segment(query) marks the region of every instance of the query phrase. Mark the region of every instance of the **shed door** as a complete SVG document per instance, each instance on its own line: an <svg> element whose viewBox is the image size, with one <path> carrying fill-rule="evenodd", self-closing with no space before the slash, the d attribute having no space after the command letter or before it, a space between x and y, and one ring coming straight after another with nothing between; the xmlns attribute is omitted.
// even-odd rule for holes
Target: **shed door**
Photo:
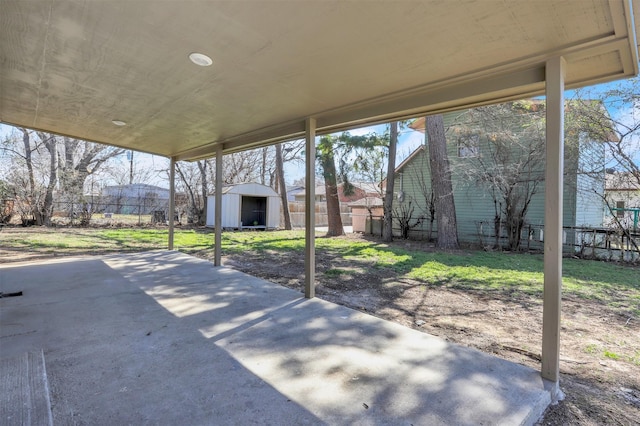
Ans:
<svg viewBox="0 0 640 426"><path fill-rule="evenodd" d="M266 221L267 197L242 196L241 219L242 225L243 227L254 226L259 226L266 227Z"/></svg>

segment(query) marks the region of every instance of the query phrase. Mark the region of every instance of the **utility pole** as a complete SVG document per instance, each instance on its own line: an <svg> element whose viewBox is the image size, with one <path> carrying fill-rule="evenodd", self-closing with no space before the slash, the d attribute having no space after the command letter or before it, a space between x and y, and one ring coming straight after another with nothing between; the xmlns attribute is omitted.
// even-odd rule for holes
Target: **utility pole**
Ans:
<svg viewBox="0 0 640 426"><path fill-rule="evenodd" d="M128 155L130 162L130 168L129 183L130 185L133 184L133 150L132 150L130 151L129 151Z"/></svg>

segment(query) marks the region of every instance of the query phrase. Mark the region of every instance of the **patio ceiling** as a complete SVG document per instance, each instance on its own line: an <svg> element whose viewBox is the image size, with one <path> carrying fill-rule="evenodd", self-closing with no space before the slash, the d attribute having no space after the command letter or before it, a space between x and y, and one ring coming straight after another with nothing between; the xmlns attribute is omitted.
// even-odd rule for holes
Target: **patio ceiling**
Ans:
<svg viewBox="0 0 640 426"><path fill-rule="evenodd" d="M306 117L316 117L318 134L380 122L544 93L545 60L562 54L567 62L567 89L637 75L638 57L636 33L640 33L640 0L512 1L507 0L392 2L290 1L159 1L3 0L0 5L0 121L181 159L211 157L220 143L226 153L304 136ZM212 57L213 65L199 68L187 59L191 52L200 52ZM122 120L128 124L118 128L111 120Z"/></svg>

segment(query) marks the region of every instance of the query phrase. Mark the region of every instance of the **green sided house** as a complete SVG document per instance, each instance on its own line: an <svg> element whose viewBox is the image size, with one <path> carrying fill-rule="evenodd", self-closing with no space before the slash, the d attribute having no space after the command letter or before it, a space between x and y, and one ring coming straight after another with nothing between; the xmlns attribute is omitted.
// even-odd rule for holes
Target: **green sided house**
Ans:
<svg viewBox="0 0 640 426"><path fill-rule="evenodd" d="M544 204L545 106L543 101L518 101L443 114L443 118L453 185L458 233L460 242L479 243L486 247L498 247L514 250L522 248L541 248L544 235ZM567 121L565 127L563 224L563 242L567 250L572 244L580 244L581 233L576 228L601 227L604 219L605 149L600 132L594 132L571 116L572 104L566 103ZM394 212L396 233L411 238L428 239L437 237L430 172L428 146L424 117L413 121L410 126L415 130L425 133L425 145L419 147L396 168ZM603 108L592 103L591 107Z"/></svg>

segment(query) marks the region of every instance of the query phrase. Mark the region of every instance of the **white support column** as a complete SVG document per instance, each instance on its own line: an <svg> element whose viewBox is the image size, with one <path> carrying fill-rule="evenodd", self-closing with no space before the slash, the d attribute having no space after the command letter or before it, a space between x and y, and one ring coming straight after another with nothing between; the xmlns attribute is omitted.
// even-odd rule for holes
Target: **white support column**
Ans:
<svg viewBox="0 0 640 426"><path fill-rule="evenodd" d="M547 60L546 69L546 161L545 184L544 258L543 332L542 337L542 377L555 383L555 389L559 391L557 387L559 380L560 334L562 279L563 187L564 139L564 92L565 60L561 56Z"/></svg>
<svg viewBox="0 0 640 426"><path fill-rule="evenodd" d="M221 266L221 244L222 222L222 171L223 167L222 163L223 155L223 147L221 143L216 146L216 151L215 190L215 204L214 213L215 217L214 222L215 229L214 248L214 266Z"/></svg>
<svg viewBox="0 0 640 426"><path fill-rule="evenodd" d="M175 158L171 156L170 161L169 191L169 212L168 210L169 218L169 224L168 247L169 251L174 249L174 238L175 216Z"/></svg>
<svg viewBox="0 0 640 426"><path fill-rule="evenodd" d="M315 144L316 122L315 118L308 118L306 124L305 171L306 169L305 190L305 291L305 298L311 298L315 297L315 165L316 149Z"/></svg>

